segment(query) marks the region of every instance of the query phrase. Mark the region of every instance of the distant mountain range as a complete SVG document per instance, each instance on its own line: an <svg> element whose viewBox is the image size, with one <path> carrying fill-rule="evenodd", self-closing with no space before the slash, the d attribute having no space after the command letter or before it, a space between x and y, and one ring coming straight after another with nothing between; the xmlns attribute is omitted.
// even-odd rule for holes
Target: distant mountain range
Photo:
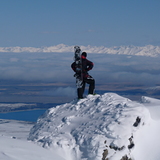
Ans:
<svg viewBox="0 0 160 160"><path fill-rule="evenodd" d="M160 55L160 46L147 45L145 46L139 47L141 46L116 46L108 48L103 46L93 46L87 45L89 46L80 46L82 50L82 51L86 51L88 53L97 53L114 54L128 55L145 56L155 57L159 55ZM68 52L73 52L73 47L75 46L71 46L63 44L60 44L58 45L46 47L42 47L38 48L34 47L18 47L20 46L12 47L0 47L0 52L13 52L17 53L24 52L45 52L43 53L50 52L57 52L61 53Z"/></svg>

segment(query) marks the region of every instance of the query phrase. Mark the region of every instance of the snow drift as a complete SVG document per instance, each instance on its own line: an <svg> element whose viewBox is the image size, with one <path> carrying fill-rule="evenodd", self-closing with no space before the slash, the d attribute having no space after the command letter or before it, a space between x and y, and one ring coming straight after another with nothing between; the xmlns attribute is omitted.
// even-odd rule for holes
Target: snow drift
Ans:
<svg viewBox="0 0 160 160"><path fill-rule="evenodd" d="M96 96L89 95L84 99L78 101L76 100L72 101L72 102L57 106L48 110L44 115L39 118L37 122L30 131L29 140L31 140L46 148L49 148L52 152L52 150L61 155L64 159L69 160L123 160L127 159L134 160L156 160L160 159L160 155L158 150L153 150L156 152L152 152L153 147L145 147L151 143L155 143L155 137L153 136L158 136L159 132L155 134L154 130L156 127L158 132L159 130L160 132L159 121L154 122L151 118L149 110L145 106L146 103L151 105L150 101L145 97L143 97L143 103L135 102L123 97L113 93L107 93L103 95L94 95ZM157 142L154 147L160 147L160 146ZM147 139L151 139L148 142Z"/></svg>

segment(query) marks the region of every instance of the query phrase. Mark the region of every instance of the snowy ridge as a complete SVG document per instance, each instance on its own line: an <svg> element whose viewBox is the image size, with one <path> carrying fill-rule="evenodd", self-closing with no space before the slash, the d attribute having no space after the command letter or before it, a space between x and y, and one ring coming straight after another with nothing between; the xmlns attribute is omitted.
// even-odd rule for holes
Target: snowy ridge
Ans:
<svg viewBox="0 0 160 160"><path fill-rule="evenodd" d="M55 151L61 155L67 160L106 160L107 158L110 160L119 160L123 157L127 157L133 160L136 152L136 145L137 139L135 139L138 131L142 129L146 125L150 119L150 115L149 110L145 108L143 104L137 103L113 93L107 93L103 95L96 95L94 96L90 95L83 99L79 101L75 100L70 103L60 105L55 108L49 109L43 116L39 118L37 122L33 127L30 132L29 139L36 142L40 145L51 150Z"/></svg>
<svg viewBox="0 0 160 160"><path fill-rule="evenodd" d="M88 53L98 53L115 54L129 55L144 56L148 56L155 57L159 55L160 53L160 46L147 45L145 46L140 47L138 46L116 46L108 48L103 46L93 46L87 45L89 46L80 46L82 50L87 52ZM39 52L37 53L42 52L46 53L53 52L60 52L58 53L67 52L73 52L73 47L75 46L69 46L64 44L61 44L53 46L36 48L34 47L18 47L20 46L12 47L0 47L0 52L14 52L18 53L23 52L35 52L33 53Z"/></svg>

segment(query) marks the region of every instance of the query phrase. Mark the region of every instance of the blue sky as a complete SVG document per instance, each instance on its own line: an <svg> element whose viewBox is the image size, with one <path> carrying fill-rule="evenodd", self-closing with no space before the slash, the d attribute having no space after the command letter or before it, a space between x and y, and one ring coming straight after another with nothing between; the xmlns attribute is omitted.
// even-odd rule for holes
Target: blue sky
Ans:
<svg viewBox="0 0 160 160"><path fill-rule="evenodd" d="M124 45L129 45L142 46L150 44L155 45L160 45L160 34L159 30L160 26L160 8L159 10L160 0L22 0L7 0L1 2L0 9L0 19L1 23L0 32L0 47L12 47L16 46L25 47L36 47L57 45L62 43L68 45L83 45L104 46L108 47Z"/></svg>

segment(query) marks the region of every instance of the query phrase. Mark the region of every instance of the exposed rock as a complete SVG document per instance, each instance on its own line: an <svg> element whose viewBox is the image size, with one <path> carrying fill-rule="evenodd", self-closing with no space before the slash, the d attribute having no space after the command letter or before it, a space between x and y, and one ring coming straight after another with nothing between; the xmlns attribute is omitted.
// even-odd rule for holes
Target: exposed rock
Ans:
<svg viewBox="0 0 160 160"><path fill-rule="evenodd" d="M128 146L128 149L132 149L135 145L133 141L133 137L132 135L129 139L130 143Z"/></svg>
<svg viewBox="0 0 160 160"><path fill-rule="evenodd" d="M136 121L133 125L135 127L137 127L141 121L141 119L142 118L138 117L137 116Z"/></svg>
<svg viewBox="0 0 160 160"><path fill-rule="evenodd" d="M132 160L130 157L129 159L127 155L123 156L120 160Z"/></svg>
<svg viewBox="0 0 160 160"><path fill-rule="evenodd" d="M102 160L108 160L108 158L106 158L108 154L108 150L106 149L105 149L102 155L103 155Z"/></svg>
<svg viewBox="0 0 160 160"><path fill-rule="evenodd" d="M115 146L111 144L109 147L112 149L114 149L116 152L117 150L120 151L122 150L126 147L124 146L121 147Z"/></svg>

